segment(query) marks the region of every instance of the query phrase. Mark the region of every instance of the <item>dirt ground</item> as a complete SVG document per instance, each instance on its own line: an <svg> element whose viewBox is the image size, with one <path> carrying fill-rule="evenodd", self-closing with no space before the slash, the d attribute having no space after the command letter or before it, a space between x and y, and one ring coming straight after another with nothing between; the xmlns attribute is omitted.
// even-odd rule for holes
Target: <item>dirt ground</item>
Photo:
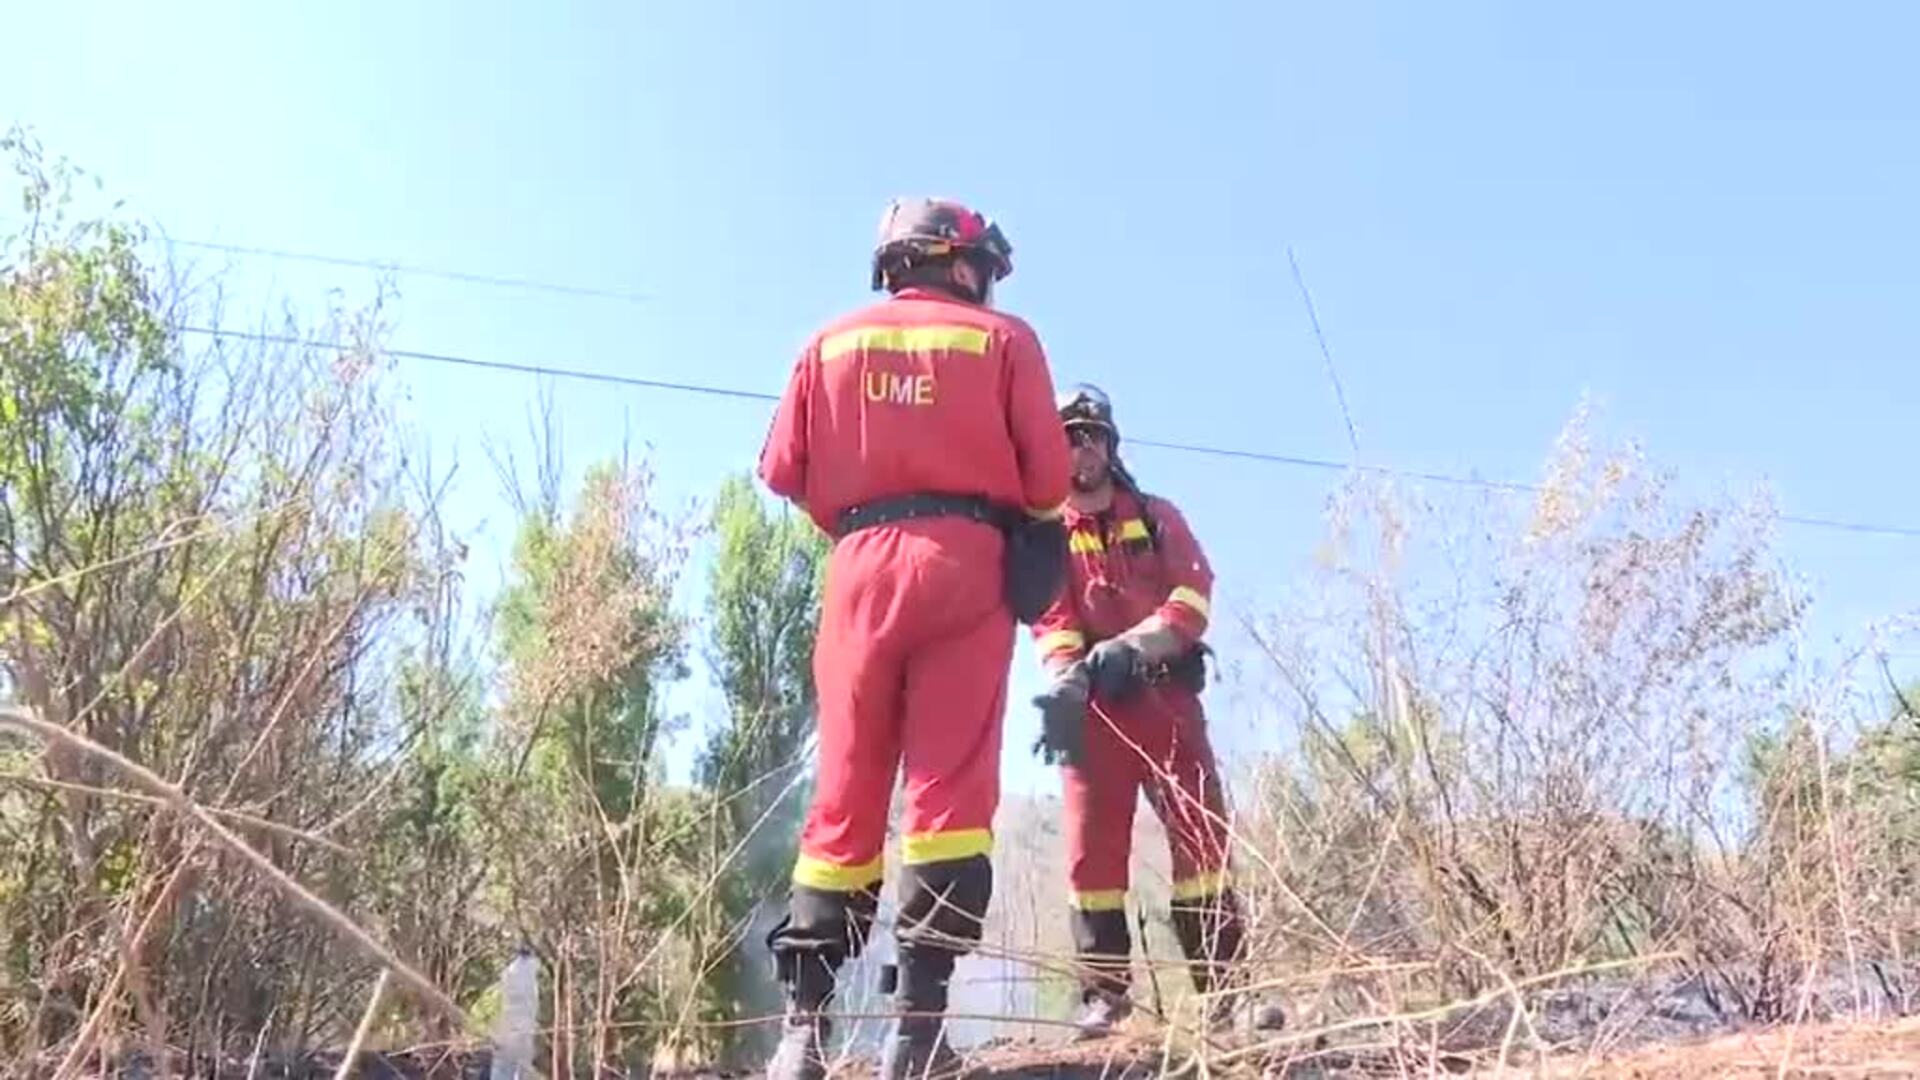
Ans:
<svg viewBox="0 0 1920 1080"><path fill-rule="evenodd" d="M1558 1078L1581 1076L1619 1079L1663 1077L1711 1078L1734 1077L1920 1077L1920 1017L1886 1023L1853 1023L1781 1028L1722 1037L1694 1044L1650 1047L1603 1062L1567 1061L1550 1070L1526 1073Z"/></svg>
<svg viewBox="0 0 1920 1080"><path fill-rule="evenodd" d="M1292 1052L1290 1057L1276 1055L1228 1069L1186 1068L1186 1076L1231 1075L1296 1078L1468 1076L1614 1080L1717 1080L1721 1078L1875 1078L1920 1077L1920 1018L1882 1024L1834 1024L1776 1028L1690 1043L1653 1046L1594 1061L1585 1055L1564 1055L1534 1064L1500 1066L1498 1055L1435 1054L1418 1047L1353 1047ZM994 1048L974 1057L978 1080L1142 1080L1163 1073L1162 1049L1146 1041L1113 1040L1083 1048L1060 1048L1029 1045Z"/></svg>
<svg viewBox="0 0 1920 1080"><path fill-rule="evenodd" d="M1881 1021L1842 1021L1753 1029L1739 1033L1660 1041L1604 1054L1565 1051L1531 1059L1516 1047L1504 1059L1498 1045L1448 1049L1444 1038L1421 1039L1403 1028L1396 1043L1386 1031L1338 1044L1284 1033L1267 1041L1218 1040L1196 1055L1194 1046L1170 1047L1159 1032L1143 1027L1128 1034L1085 1044L1071 1044L1058 1038L1007 1040L969 1052L970 1080L1141 1080L1164 1075L1206 1080L1216 1077L1257 1077L1261 1080L1332 1080L1348 1078L1474 1076L1560 1080L1589 1077L1610 1080L1824 1077L1877 1078L1920 1077L1920 1017ZM353 1075L381 1080L482 1079L488 1075L488 1054L484 1051L364 1055ZM268 1063L265 1068L198 1070L179 1062L174 1073L262 1080L321 1080L337 1075L338 1056L319 1054L297 1063ZM864 1080L876 1074L872 1060L844 1060L832 1075L843 1080ZM755 1073L654 1072L649 1080L727 1080ZM127 1080L150 1080L156 1072L129 1061L113 1072Z"/></svg>
<svg viewBox="0 0 1920 1080"><path fill-rule="evenodd" d="M1165 1074L1190 1077L1245 1076L1292 1080L1387 1077L1475 1076L1559 1080L1578 1077L1605 1080L1831 1077L1864 1078L1920 1077L1920 1017L1885 1023L1837 1023L1779 1027L1702 1040L1654 1045L1596 1059L1584 1054L1561 1054L1537 1062L1501 1064L1498 1051L1451 1052L1410 1044L1391 1046L1294 1047L1205 1065L1184 1053L1167 1054L1164 1046L1147 1037L1117 1038L1079 1047L1026 1042L987 1048L970 1056L974 1080L1140 1080ZM1245 1052L1245 1045L1226 1048Z"/></svg>

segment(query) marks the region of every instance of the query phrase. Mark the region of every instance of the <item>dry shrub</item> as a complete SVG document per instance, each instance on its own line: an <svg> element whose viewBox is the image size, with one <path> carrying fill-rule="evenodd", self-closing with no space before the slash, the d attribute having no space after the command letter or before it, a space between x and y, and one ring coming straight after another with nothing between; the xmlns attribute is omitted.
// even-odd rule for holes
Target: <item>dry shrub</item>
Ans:
<svg viewBox="0 0 1920 1080"><path fill-rule="evenodd" d="M645 470L614 464L590 472L562 516L557 485L524 513L510 581L496 611L496 656L485 656L487 626L463 605L462 544L436 512L448 478L408 460L379 348L381 305L240 340L177 336L174 326L219 321L217 297L152 272L137 228L67 221L66 175L25 141L8 141L29 196L26 229L0 244L0 585L0 703L15 703L149 769L216 814L275 866L486 1023L496 1008L492 987L517 942L530 943L544 960L543 1063L558 1075L644 1061L734 937L685 930L730 860L708 843L722 793L664 783L665 685L684 675L685 622L672 603L690 532L655 509ZM151 1068L204 1072L261 1056L292 1064L365 1031L372 1046L471 1044L475 1036L399 994L368 1010L378 966L269 876L151 797L136 796L96 755L0 733L0 1061L24 1074L94 1068L142 1054Z"/></svg>
<svg viewBox="0 0 1920 1080"><path fill-rule="evenodd" d="M1863 691L1861 655L1815 677L1797 635L1808 602L1775 564L1764 503L1688 502L1632 448L1597 451L1584 409L1564 433L1542 484L1527 497L1488 497L1450 531L1448 510L1363 477L1337 498L1318 589L1286 612L1246 626L1272 674L1283 710L1299 718L1296 742L1258 766L1239 802L1259 966L1270 976L1391 965L1395 975L1312 979L1317 1010L1390 1012L1405 1005L1474 998L1521 980L1657 955L1730 1017L1770 1018L1843 997L1862 1006L1874 971L1901 968L1916 922L1906 882L1914 876L1915 728L1887 729L1884 696ZM1836 995L1833 964L1849 977Z"/></svg>

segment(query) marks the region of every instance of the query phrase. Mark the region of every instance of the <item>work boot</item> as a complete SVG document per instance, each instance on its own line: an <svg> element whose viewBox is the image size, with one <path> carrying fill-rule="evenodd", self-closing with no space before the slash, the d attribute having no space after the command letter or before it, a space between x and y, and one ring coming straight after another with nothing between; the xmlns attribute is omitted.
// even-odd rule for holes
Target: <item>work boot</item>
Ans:
<svg viewBox="0 0 1920 1080"><path fill-rule="evenodd" d="M952 1080L964 1072L964 1062L946 1041L943 1018L936 1016L908 1016L900 1019L885 1049L881 1073L882 1080Z"/></svg>
<svg viewBox="0 0 1920 1080"><path fill-rule="evenodd" d="M1260 1032L1282 1031L1286 1024L1286 1014L1283 1007L1276 1001L1254 996L1246 992L1230 992L1218 997L1209 1008L1206 1019L1210 1028L1229 1028L1243 1008L1250 1010L1253 1029Z"/></svg>
<svg viewBox="0 0 1920 1080"><path fill-rule="evenodd" d="M1083 1006L1075 1021L1076 1041L1089 1041L1106 1037L1112 1033L1114 1028L1130 1016L1133 1008L1130 998L1124 993L1097 989L1088 992L1084 1000Z"/></svg>
<svg viewBox="0 0 1920 1080"><path fill-rule="evenodd" d="M821 1013L798 1011L790 1007L783 1020L780 1040L767 1066L766 1080L824 1080L827 1072L824 1047L831 1037L831 1024Z"/></svg>
<svg viewBox="0 0 1920 1080"><path fill-rule="evenodd" d="M832 1025L824 1011L833 994L835 978L832 968L818 957L802 954L783 959L781 977L787 984L787 1002L778 1045L767 1066L766 1080L823 1080L827 1073L826 1048L831 1039Z"/></svg>
<svg viewBox="0 0 1920 1080"><path fill-rule="evenodd" d="M948 1004L948 988L956 958L953 953L937 948L915 947L902 949L898 970L898 985L894 1003L900 1015L884 1051L881 1080L940 1080L959 1076L965 1065L946 1039L944 1014Z"/></svg>

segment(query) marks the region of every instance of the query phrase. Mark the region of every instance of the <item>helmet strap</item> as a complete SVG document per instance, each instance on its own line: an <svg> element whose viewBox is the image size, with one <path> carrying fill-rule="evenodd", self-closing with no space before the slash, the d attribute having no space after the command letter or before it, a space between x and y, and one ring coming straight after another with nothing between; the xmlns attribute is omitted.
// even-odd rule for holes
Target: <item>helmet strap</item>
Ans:
<svg viewBox="0 0 1920 1080"><path fill-rule="evenodd" d="M990 302L994 283L993 269L984 258L968 250L961 250L952 255L952 267L963 263L971 269L976 283L972 288L963 285L956 274L949 268L950 289L956 294L976 304L984 306Z"/></svg>

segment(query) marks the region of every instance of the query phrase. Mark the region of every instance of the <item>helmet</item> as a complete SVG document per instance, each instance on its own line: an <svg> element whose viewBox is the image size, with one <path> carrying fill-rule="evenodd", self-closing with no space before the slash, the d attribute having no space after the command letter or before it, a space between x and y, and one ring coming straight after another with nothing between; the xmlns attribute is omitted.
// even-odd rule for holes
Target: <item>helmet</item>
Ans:
<svg viewBox="0 0 1920 1080"><path fill-rule="evenodd" d="M1111 403L1106 393L1092 384L1081 383L1066 388L1057 396L1057 408L1063 424L1069 428L1088 426L1101 428L1107 432L1117 445L1120 433L1114 421Z"/></svg>
<svg viewBox="0 0 1920 1080"><path fill-rule="evenodd" d="M882 217L873 260L872 289L883 289L888 265L901 257L938 256L965 252L983 259L995 282L1012 274L1012 248L995 222L955 201L929 198L902 198L893 200Z"/></svg>

